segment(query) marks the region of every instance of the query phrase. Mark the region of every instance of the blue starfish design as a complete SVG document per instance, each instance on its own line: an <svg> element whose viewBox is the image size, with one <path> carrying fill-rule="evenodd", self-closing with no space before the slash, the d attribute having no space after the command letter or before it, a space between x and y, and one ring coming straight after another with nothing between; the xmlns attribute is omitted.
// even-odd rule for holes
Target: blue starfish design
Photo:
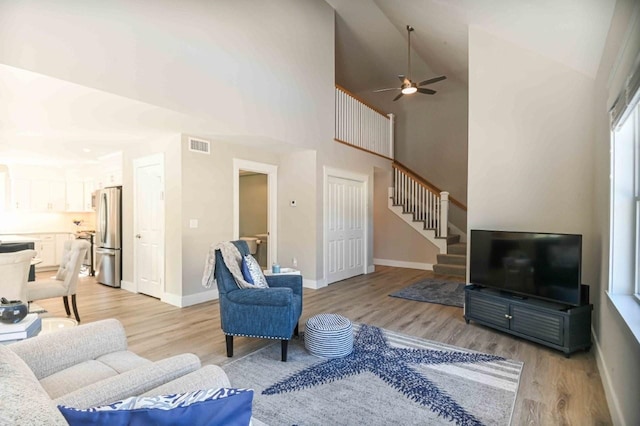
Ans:
<svg viewBox="0 0 640 426"><path fill-rule="evenodd" d="M416 402L428 408L442 417L461 425L481 425L481 422L468 412L434 384L409 366L409 364L438 364L487 362L505 359L498 356L475 353L421 349L397 348L389 346L381 330L375 326L362 325L354 340L354 349L352 353L342 358L329 359L302 370L284 379L265 389L261 394L270 395L299 390L331 382L368 371L375 374L388 384Z"/></svg>

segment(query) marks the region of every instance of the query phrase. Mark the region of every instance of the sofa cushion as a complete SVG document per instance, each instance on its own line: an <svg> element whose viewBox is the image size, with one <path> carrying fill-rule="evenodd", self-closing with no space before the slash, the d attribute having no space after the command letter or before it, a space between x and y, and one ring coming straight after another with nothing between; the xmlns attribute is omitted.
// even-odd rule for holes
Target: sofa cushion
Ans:
<svg viewBox="0 0 640 426"><path fill-rule="evenodd" d="M196 370L201 366L199 358L195 355L187 353L156 361L88 385L53 400L58 405L63 405L83 409L108 404L134 396L138 396L152 389Z"/></svg>
<svg viewBox="0 0 640 426"><path fill-rule="evenodd" d="M245 389L217 388L186 393L147 397L133 397L104 406L81 410L62 406L58 407L71 426L80 425L101 425L108 426L117 424L138 425L164 425L187 424L192 426L219 425L248 425L251 418L253 391Z"/></svg>
<svg viewBox="0 0 640 426"><path fill-rule="evenodd" d="M5 346L0 345L0 416L2 424L15 425L58 425L62 426L67 424L63 417L39 383L37 379L26 363L16 354Z"/></svg>
<svg viewBox="0 0 640 426"><path fill-rule="evenodd" d="M152 362L133 353L128 351L120 351L108 354L99 357L95 360L91 360L80 363L41 379L40 383L52 399L57 398L96 382L142 366L152 364Z"/></svg>
<svg viewBox="0 0 640 426"><path fill-rule="evenodd" d="M139 396L147 396L162 395L178 393L184 393L198 389L206 389L231 387L229 380L223 369L216 365L206 365L199 369L148 391Z"/></svg>
<svg viewBox="0 0 640 426"><path fill-rule="evenodd" d="M121 323L115 319L109 319L62 329L54 333L46 334L14 343L8 346L23 359L39 380L82 362L95 359L109 353L127 350L127 344L125 331Z"/></svg>

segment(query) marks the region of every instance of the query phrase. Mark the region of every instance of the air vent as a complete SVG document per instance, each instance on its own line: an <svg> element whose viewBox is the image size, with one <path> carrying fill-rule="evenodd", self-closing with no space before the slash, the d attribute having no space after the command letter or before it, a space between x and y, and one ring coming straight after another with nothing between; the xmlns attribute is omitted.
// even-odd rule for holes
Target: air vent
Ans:
<svg viewBox="0 0 640 426"><path fill-rule="evenodd" d="M202 140L191 138L189 138L189 150L195 152L206 154L210 154L210 143L211 142Z"/></svg>

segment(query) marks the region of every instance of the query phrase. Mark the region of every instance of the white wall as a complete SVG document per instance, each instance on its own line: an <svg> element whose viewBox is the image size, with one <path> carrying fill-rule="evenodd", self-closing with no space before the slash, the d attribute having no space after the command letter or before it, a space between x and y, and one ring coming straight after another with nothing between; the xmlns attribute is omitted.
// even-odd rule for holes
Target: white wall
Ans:
<svg viewBox="0 0 640 426"><path fill-rule="evenodd" d="M501 40L477 28L471 28L469 38L470 49L468 219L469 228L575 233L584 234L583 273L584 283L594 284L592 238L592 215L593 195L591 189L594 176L593 135L593 81L586 77L560 64Z"/></svg>
<svg viewBox="0 0 640 426"><path fill-rule="evenodd" d="M182 209L181 201L182 183L182 170L180 144L180 135L174 135L129 145L123 152L122 183L122 269L122 280L130 283L134 283L133 245L134 235L134 212L133 208L134 198L134 187L133 160L155 154L162 153L164 157L165 199L165 292L171 295L180 295L182 291L182 239L181 235Z"/></svg>
<svg viewBox="0 0 640 426"><path fill-rule="evenodd" d="M233 213L233 183L235 178L233 170L233 159L235 158L275 165L279 163L278 155L254 147L221 141L211 141L211 155L188 151L188 135L183 135L181 146L182 170L181 175L182 189L178 203L182 210L182 218L177 228L181 241L181 293L177 293L184 297L206 292L201 283L205 261L210 245L233 239L234 222ZM190 228L189 223L192 218L198 220L198 228ZM168 257L168 263L172 261Z"/></svg>
<svg viewBox="0 0 640 426"><path fill-rule="evenodd" d="M168 0L145 2L88 0L81 2L69 0L51 1L38 0L30 2L0 1L0 63L22 68L184 113L208 119L219 134L255 135L310 147L318 142L317 135L325 131L324 124L325 98L333 96L333 9L322 0L275 0L267 2L186 0L179 4Z"/></svg>

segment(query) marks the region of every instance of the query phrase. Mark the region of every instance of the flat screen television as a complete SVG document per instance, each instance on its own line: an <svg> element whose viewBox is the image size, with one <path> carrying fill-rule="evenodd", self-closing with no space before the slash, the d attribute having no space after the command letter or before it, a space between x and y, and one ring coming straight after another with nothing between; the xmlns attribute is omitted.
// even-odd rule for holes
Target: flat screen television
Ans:
<svg viewBox="0 0 640 426"><path fill-rule="evenodd" d="M580 305L582 235L481 230L471 230L470 241L470 283L501 290L520 295L529 296L576 306Z"/></svg>

